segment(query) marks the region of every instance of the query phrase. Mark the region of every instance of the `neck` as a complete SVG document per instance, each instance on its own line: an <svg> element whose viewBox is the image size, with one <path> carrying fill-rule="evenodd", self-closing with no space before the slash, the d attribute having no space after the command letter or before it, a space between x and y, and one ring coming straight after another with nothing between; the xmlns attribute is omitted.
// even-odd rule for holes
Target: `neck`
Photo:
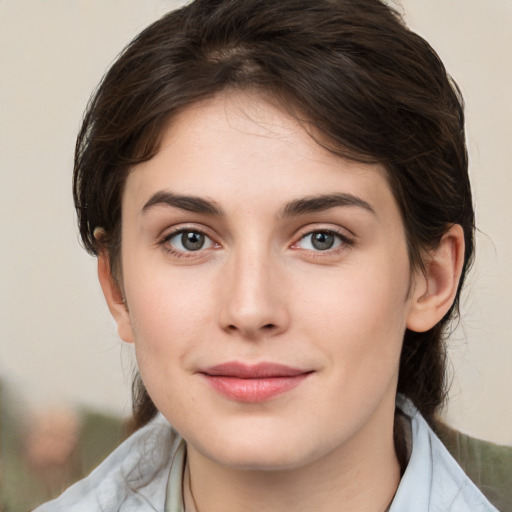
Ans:
<svg viewBox="0 0 512 512"><path fill-rule="evenodd" d="M393 413L388 415L385 429L381 418L377 418L366 425L342 446L316 460L298 468L271 471L239 469L219 464L205 457L191 447L188 448L188 464L189 492L184 493L187 511L227 512L272 510L272 512L321 510L325 512L359 511L364 512L384 512L391 503L400 479L400 468L396 455L393 440Z"/></svg>

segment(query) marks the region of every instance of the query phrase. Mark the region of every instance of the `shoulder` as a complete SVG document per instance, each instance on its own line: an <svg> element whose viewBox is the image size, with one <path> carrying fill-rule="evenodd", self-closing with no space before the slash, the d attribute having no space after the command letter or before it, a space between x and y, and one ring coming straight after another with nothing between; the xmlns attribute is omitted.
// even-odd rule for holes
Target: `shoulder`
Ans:
<svg viewBox="0 0 512 512"><path fill-rule="evenodd" d="M158 510L163 510L165 501L165 489L172 458L182 440L162 416L158 415L154 420L131 436L115 450L88 476L72 486L56 499L40 506L33 512L89 512L100 511L104 512Z"/></svg>
<svg viewBox="0 0 512 512"><path fill-rule="evenodd" d="M411 504L415 503L415 511L422 512L496 512L497 510L486 498L465 473L411 402L403 397L399 397L397 404L410 421L412 441L412 449L409 463L401 481L391 508L390 512L404 512L410 510Z"/></svg>

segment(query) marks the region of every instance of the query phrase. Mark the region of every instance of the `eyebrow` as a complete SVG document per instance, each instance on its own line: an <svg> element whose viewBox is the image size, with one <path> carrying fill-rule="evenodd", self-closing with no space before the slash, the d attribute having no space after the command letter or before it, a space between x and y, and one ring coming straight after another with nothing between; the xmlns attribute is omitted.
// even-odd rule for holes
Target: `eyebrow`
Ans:
<svg viewBox="0 0 512 512"><path fill-rule="evenodd" d="M224 216L224 212L214 201L194 196L182 195L175 194L167 191L159 191L154 194L145 204L142 209L142 213L144 213L156 206L160 206L165 205L196 213L206 214L214 216Z"/></svg>
<svg viewBox="0 0 512 512"><path fill-rule="evenodd" d="M358 197L351 194L343 193L329 194L310 196L294 200L288 203L281 210L280 217L290 217L323 211L337 207L357 207L362 208L375 215L375 211L369 203ZM164 205L196 213L204 214L221 217L225 215L224 211L215 202L211 200L195 196L181 195L166 191L159 191L154 194L145 204L142 209L142 214L156 206L160 206Z"/></svg>
<svg viewBox="0 0 512 512"><path fill-rule="evenodd" d="M375 211L369 203L358 197L347 193L334 193L332 194L310 196L292 201L285 206L281 212L281 217L290 217L323 211L337 207L358 207L368 211L374 215L376 215Z"/></svg>

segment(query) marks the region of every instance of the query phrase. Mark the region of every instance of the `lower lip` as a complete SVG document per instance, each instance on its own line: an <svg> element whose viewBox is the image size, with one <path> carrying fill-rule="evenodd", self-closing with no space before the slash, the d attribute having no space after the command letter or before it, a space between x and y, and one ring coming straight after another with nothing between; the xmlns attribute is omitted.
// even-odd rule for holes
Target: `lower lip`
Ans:
<svg viewBox="0 0 512 512"><path fill-rule="evenodd" d="M213 376L203 374L211 386L220 393L235 401L252 403L263 402L289 391L298 386L311 374L305 373L293 376L255 378L243 378L223 376Z"/></svg>

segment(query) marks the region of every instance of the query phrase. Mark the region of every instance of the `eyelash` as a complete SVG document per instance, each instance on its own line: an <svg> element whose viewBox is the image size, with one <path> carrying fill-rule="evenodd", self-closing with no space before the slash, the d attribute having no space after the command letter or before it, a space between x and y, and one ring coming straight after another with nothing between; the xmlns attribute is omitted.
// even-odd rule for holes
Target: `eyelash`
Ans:
<svg viewBox="0 0 512 512"><path fill-rule="evenodd" d="M177 258L198 258L205 249L201 248L196 251L183 251L175 249L170 243L173 238L186 233L192 233L203 236L210 241L215 246L219 246L205 231L194 227L181 227L167 234L159 241L159 245L161 245L166 252Z"/></svg>
<svg viewBox="0 0 512 512"><path fill-rule="evenodd" d="M320 257L328 255L335 255L348 249L354 245L355 241L339 231L332 229L320 229L310 230L301 234L297 241L289 247L295 250L301 250L298 244L307 238L317 234L331 235L335 237L339 243L336 247L323 250L302 249L314 257ZM165 251L176 258L197 258L206 250L211 247L201 248L196 251L184 251L175 249L170 243L172 239L185 233L193 233L203 236L211 242L215 248L220 246L203 230L193 227L181 227L162 237L158 244L162 246Z"/></svg>
<svg viewBox="0 0 512 512"><path fill-rule="evenodd" d="M316 234L331 235L338 241L338 245L332 248L328 248L324 250L303 249L309 253L311 257L316 257L333 256L345 251L354 246L355 242L354 240L343 233L334 229L325 229L319 228L317 229L309 230L301 235L298 240L292 244L291 249L300 250L302 249L297 245L304 240ZM336 243L335 239L334 243Z"/></svg>

